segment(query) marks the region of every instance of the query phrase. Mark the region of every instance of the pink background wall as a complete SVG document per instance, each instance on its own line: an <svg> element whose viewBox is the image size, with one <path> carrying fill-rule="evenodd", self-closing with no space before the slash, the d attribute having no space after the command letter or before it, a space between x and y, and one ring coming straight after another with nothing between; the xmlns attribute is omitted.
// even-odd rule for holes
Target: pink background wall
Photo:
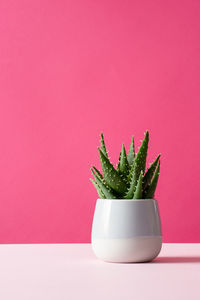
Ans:
<svg viewBox="0 0 200 300"><path fill-rule="evenodd" d="M0 243L65 242L89 242L93 212L97 196L95 190L89 181L91 164L99 165L97 151L100 130L104 132L112 161L116 161L122 142L128 146L133 133L138 146L145 130L150 129L150 140L149 163L158 152L162 152L161 175L157 192L161 212L165 242L200 242L200 200L199 191L200 157L199 153L200 145L199 131L200 89L200 0L143 1L107 0L103 1L85 0L60 0L56 1L38 0L30 1L1 0L0 5L0 208Z"/></svg>

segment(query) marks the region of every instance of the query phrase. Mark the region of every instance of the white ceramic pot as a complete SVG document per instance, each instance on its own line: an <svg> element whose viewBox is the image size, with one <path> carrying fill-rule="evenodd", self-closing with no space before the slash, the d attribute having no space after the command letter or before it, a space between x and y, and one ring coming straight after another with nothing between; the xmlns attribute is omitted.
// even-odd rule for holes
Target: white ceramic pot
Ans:
<svg viewBox="0 0 200 300"><path fill-rule="evenodd" d="M153 199L138 199L140 200L133 199L129 200L121 199L98 199L96 205L93 221L92 230L92 247L94 252L97 257L105 261L112 262L147 262L153 260L160 252L162 244L162 238L160 218L157 201Z"/></svg>

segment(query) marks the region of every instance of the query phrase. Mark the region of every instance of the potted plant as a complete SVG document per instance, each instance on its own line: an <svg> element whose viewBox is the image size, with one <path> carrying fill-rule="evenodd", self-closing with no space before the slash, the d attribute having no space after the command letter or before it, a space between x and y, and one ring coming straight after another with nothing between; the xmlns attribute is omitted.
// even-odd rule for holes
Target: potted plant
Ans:
<svg viewBox="0 0 200 300"><path fill-rule="evenodd" d="M97 199L93 221L92 230L92 248L97 257L105 261L114 262L145 262L150 261L158 255L161 249L162 243L162 237L159 210L157 202L154 197L160 170L160 156L159 154L146 172L146 161L149 138L149 132L147 131L137 154L135 154L134 139L132 139L128 155L123 144L120 152L119 161L116 168L111 164L105 145L103 134L101 134L101 147L98 148L102 170L102 175L98 169L93 166L91 170L95 180L91 179L99 195L99 199Z"/></svg>

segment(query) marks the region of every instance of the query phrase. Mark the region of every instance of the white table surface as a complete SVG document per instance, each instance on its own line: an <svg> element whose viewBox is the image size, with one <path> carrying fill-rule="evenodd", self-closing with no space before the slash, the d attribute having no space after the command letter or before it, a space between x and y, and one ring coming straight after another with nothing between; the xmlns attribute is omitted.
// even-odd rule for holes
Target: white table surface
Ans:
<svg viewBox="0 0 200 300"><path fill-rule="evenodd" d="M127 264L120 264L106 263L96 259L89 244L35 244L33 245L0 245L0 300L14 300L18 299L23 300L52 300L50 299L63 300L83 299L102 300L130 300L150 299L157 300L175 300L182 299L193 300L200 299L200 244L164 244L160 255L153 263Z"/></svg>

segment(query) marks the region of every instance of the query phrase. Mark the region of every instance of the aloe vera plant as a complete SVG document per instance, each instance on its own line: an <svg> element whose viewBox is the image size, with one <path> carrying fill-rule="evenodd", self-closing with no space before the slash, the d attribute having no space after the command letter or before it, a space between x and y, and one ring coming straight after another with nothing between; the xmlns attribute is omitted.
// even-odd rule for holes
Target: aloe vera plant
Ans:
<svg viewBox="0 0 200 300"><path fill-rule="evenodd" d="M149 133L150 132L146 131L145 136L139 149L137 153L135 153L134 138L132 138L128 154L123 143L119 158L119 160L116 169L110 161L107 150L105 144L103 133L101 133L101 146L98 150L102 169L102 174L94 165L91 169L94 179L91 180L97 191L100 198L105 199L149 199L154 197L155 192L159 176L160 168L160 153L156 158L150 166L148 170L146 170L146 162L148 147L149 137Z"/></svg>

